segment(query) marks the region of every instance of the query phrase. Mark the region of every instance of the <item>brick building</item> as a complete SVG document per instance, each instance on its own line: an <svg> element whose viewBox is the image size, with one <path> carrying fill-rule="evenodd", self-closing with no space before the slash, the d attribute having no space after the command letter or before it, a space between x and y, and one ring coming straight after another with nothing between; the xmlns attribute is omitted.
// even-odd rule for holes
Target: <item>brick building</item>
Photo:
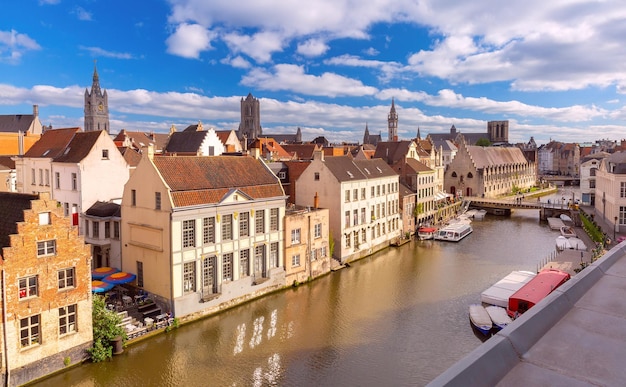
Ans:
<svg viewBox="0 0 626 387"><path fill-rule="evenodd" d="M72 226L70 218L64 216L62 207L45 192L39 195L11 193L0 193L0 234L2 286L2 296L0 333L3 382L7 385L20 385L66 367L67 362L74 363L82 361L86 356L86 350L92 344L92 310L90 265L91 257L90 248L78 234L77 227Z"/></svg>

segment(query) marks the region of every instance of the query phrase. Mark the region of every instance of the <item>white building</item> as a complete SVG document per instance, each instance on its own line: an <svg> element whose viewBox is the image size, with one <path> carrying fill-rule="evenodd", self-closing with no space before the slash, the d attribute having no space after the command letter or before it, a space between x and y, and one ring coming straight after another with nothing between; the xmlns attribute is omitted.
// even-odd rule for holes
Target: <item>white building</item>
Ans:
<svg viewBox="0 0 626 387"><path fill-rule="evenodd" d="M401 236L402 228L399 210L399 176L382 159L362 160L355 160L348 156L325 157L321 151L315 151L313 160L296 181L296 204L303 206L314 206L314 196L318 195L320 208L328 208L330 212L330 230L334 243L333 257L342 263L363 257L387 246Z"/></svg>

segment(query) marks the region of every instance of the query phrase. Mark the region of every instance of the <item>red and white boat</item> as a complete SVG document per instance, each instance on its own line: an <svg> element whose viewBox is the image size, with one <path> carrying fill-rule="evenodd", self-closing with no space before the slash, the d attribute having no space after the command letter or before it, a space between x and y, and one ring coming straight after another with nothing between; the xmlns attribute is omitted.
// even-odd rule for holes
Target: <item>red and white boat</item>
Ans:
<svg viewBox="0 0 626 387"><path fill-rule="evenodd" d="M435 227L427 226L423 226L418 229L418 233L417 233L419 241L420 240L429 240L434 238L434 236L438 229Z"/></svg>

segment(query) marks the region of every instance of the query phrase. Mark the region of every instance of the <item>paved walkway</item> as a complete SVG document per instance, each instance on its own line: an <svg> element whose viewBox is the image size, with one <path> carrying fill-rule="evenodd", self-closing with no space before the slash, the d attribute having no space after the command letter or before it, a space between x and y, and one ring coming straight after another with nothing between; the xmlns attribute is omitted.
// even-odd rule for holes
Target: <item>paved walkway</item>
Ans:
<svg viewBox="0 0 626 387"><path fill-rule="evenodd" d="M606 254L582 271L512 323L431 382L429 386L621 386L626 384L626 265L626 242L617 245L613 242ZM595 215L596 221L612 239L613 233L612 226ZM585 208L589 214L593 210Z"/></svg>

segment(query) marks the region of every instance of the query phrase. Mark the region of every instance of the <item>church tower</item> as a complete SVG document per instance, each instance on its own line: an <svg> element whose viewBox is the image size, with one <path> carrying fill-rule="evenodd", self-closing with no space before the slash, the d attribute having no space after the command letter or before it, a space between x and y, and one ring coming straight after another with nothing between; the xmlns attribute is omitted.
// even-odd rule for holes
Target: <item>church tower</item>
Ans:
<svg viewBox="0 0 626 387"><path fill-rule="evenodd" d="M92 131L105 130L109 134L109 120L108 97L106 90L102 92L99 82L99 78L95 64L94 65L94 70L91 91L85 90L84 101L84 131Z"/></svg>
<svg viewBox="0 0 626 387"><path fill-rule="evenodd" d="M368 124L366 123L364 135L363 140L363 144L369 144L370 142L370 136L368 126Z"/></svg>
<svg viewBox="0 0 626 387"><path fill-rule="evenodd" d="M388 116L388 141L398 141L398 116L396 112L395 107L394 99L392 97L392 103L389 115Z"/></svg>
<svg viewBox="0 0 626 387"><path fill-rule="evenodd" d="M262 129L260 123L260 103L258 99L254 97L250 92L245 99L241 98L241 121L238 130L238 137L241 139L246 138L250 140L256 139L262 136Z"/></svg>

